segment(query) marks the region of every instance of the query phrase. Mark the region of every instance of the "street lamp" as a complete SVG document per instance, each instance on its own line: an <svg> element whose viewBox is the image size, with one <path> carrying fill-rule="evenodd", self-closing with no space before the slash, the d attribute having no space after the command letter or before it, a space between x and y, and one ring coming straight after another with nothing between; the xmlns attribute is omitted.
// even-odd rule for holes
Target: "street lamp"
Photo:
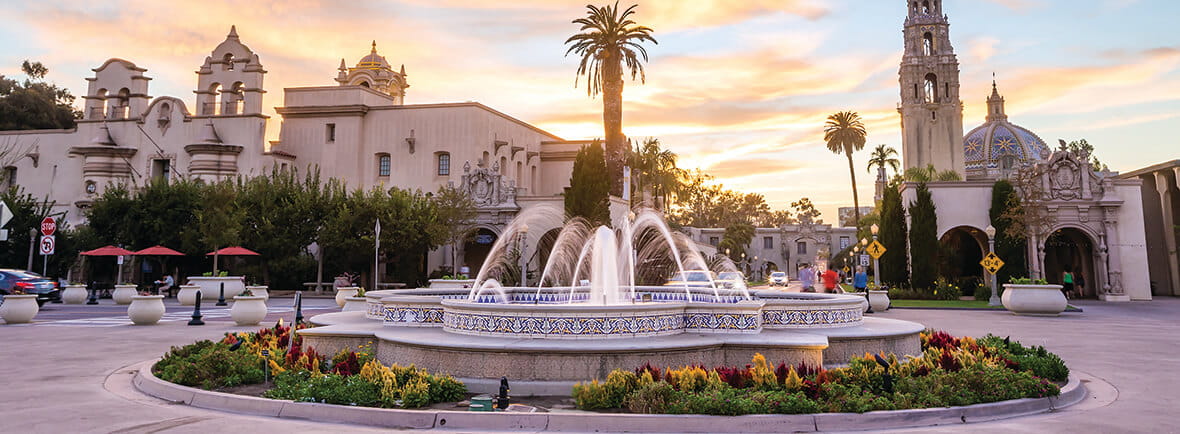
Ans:
<svg viewBox="0 0 1180 434"><path fill-rule="evenodd" d="M997 277L994 273L990 273L989 284L991 290L991 294L989 298L989 306L1000 306L1002 303L997 291L997 282L996 284ZM993 254L995 241L996 229L993 225L989 224L984 231L988 237L989 254Z"/></svg>
<svg viewBox="0 0 1180 434"><path fill-rule="evenodd" d="M28 263L26 268L29 272L33 272L33 263L34 253L37 245L36 238L39 231L36 227L30 229L29 233L30 235L30 246L29 250Z"/></svg>
<svg viewBox="0 0 1180 434"><path fill-rule="evenodd" d="M527 224L522 224L522 225L519 231L520 257L520 268L521 272L520 279L520 286L527 286L527 258L525 251L527 248L527 235L529 228Z"/></svg>

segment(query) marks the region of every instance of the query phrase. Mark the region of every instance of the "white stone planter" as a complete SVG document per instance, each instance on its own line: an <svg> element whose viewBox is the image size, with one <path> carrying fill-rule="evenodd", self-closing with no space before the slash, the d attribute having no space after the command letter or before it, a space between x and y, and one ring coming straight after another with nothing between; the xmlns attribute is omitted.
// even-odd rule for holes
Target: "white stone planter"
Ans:
<svg viewBox="0 0 1180 434"><path fill-rule="evenodd" d="M192 276L187 278L190 285L195 285L200 287L204 298L209 299L218 299L221 284L225 283L225 293L224 295L227 300L240 294L245 289L244 276L209 277L205 276Z"/></svg>
<svg viewBox="0 0 1180 434"><path fill-rule="evenodd" d="M355 297L359 289L358 287L341 287L337 288L337 292L335 296L335 300L339 307L343 308L346 302L346 299L350 297Z"/></svg>
<svg viewBox="0 0 1180 434"><path fill-rule="evenodd" d="M264 300L269 300L268 286L246 286L245 289L250 290L253 296L258 296L263 297Z"/></svg>
<svg viewBox="0 0 1180 434"><path fill-rule="evenodd" d="M1023 315L1046 316L1057 316L1067 308L1068 303L1060 285L1003 284L1004 291L1001 297L1002 304L1008 310L1016 314Z"/></svg>
<svg viewBox="0 0 1180 434"><path fill-rule="evenodd" d="M475 281L474 279L464 279L460 280L448 279L429 279L429 288L434 289L470 288L474 285Z"/></svg>
<svg viewBox="0 0 1180 434"><path fill-rule="evenodd" d="M191 306L195 305L196 293L202 288L196 285L180 285L176 296L180 305L185 306ZM202 297L206 299L208 298L208 294L202 291Z"/></svg>
<svg viewBox="0 0 1180 434"><path fill-rule="evenodd" d="M266 299L261 296L235 296L230 311L231 317L237 325L242 326L258 325L265 317L267 313Z"/></svg>
<svg viewBox="0 0 1180 434"><path fill-rule="evenodd" d="M67 285L62 292L62 301L66 304L81 304L85 303L89 295L85 285Z"/></svg>
<svg viewBox="0 0 1180 434"><path fill-rule="evenodd" d="M112 299L119 305L128 305L132 303L132 298L138 294L136 287L136 285L115 285L115 289L112 293Z"/></svg>
<svg viewBox="0 0 1180 434"><path fill-rule="evenodd" d="M346 297L344 306L342 308L342 312L363 311L367 311L368 305L367 298L362 296L361 297L357 297Z"/></svg>
<svg viewBox="0 0 1180 434"><path fill-rule="evenodd" d="M851 295L856 296L862 299L861 303L866 313L868 310L870 305L869 301L865 292L850 292L846 295Z"/></svg>
<svg viewBox="0 0 1180 434"><path fill-rule="evenodd" d="M162 295L134 295L127 310L128 317L136 325L156 325L165 313L165 308Z"/></svg>
<svg viewBox="0 0 1180 434"><path fill-rule="evenodd" d="M869 304L875 312L883 312L889 309L890 304L890 300L888 296L888 291L882 290L869 290Z"/></svg>
<svg viewBox="0 0 1180 434"><path fill-rule="evenodd" d="M39 311L39 306L37 302L37 295L7 295L3 297L3 303L0 307L0 317L8 324L17 324L30 322L36 315Z"/></svg>

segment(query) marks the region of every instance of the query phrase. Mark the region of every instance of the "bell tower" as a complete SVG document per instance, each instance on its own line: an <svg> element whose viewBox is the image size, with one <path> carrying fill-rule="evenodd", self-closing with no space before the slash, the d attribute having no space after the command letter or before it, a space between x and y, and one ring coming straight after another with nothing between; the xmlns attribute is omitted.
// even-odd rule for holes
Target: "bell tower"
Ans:
<svg viewBox="0 0 1180 434"><path fill-rule="evenodd" d="M939 170L952 170L964 174L962 107L959 95L959 65L949 38L949 23L942 10L943 0L907 0L908 13L904 25L904 52L899 71L901 101L898 107L902 123L903 162L905 167L923 167L931 163Z"/></svg>

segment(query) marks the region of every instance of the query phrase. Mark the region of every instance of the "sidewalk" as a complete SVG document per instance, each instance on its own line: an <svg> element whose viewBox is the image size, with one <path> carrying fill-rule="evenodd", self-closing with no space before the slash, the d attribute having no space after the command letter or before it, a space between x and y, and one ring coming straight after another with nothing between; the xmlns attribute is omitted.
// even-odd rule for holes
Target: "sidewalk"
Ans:
<svg viewBox="0 0 1180 434"><path fill-rule="evenodd" d="M154 326L63 327L46 324L0 326L0 382L6 389L0 396L0 415L4 432L36 433L129 432L209 433L214 432L379 432L370 428L237 415L207 411L147 398L130 390L130 375L119 369L160 356L171 347L203 339L215 339L228 331L251 330L215 319L200 327L189 327L182 320ZM990 332L1029 344L1044 345L1064 357L1071 368L1098 377L1118 389L1102 392L1118 398L1112 403L1081 404L1056 413L981 424L930 427L906 432L1166 432L1180 430L1180 422L1172 415L1180 390L1180 354L1175 345L1180 334L1180 299L1162 298L1155 301L1109 304L1094 301L1082 302L1085 313L1069 313L1057 318L1018 317L1005 312L912 310L895 310L875 315L914 321L955 334L979 336ZM328 300L307 300L308 304L327 308ZM684 428L669 426L669 432Z"/></svg>

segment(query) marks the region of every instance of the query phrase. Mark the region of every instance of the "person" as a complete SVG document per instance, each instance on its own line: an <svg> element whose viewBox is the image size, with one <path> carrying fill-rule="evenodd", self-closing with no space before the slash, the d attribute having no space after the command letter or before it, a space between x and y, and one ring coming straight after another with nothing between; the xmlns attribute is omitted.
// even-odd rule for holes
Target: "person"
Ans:
<svg viewBox="0 0 1180 434"><path fill-rule="evenodd" d="M1065 267L1063 272L1062 277L1063 286L1062 291L1067 298L1073 295L1074 289L1074 277L1071 271L1071 267Z"/></svg>
<svg viewBox="0 0 1180 434"><path fill-rule="evenodd" d="M799 278L801 282L802 292L815 292L814 285L816 274L809 264L803 264L803 268L799 272Z"/></svg>
<svg viewBox="0 0 1180 434"><path fill-rule="evenodd" d="M839 274L828 264L827 270L822 273L822 278L825 292L831 293L835 293L839 292Z"/></svg>
<svg viewBox="0 0 1180 434"><path fill-rule="evenodd" d="M157 288L157 294L160 294L167 290L166 298L170 298L172 295L172 290L175 283L173 278L170 274L166 274L160 279L153 282Z"/></svg>
<svg viewBox="0 0 1180 434"><path fill-rule="evenodd" d="M868 279L867 278L867 274L863 266L857 266L856 271L853 278L853 286L856 292L862 292L866 291Z"/></svg>
<svg viewBox="0 0 1180 434"><path fill-rule="evenodd" d="M1083 273L1080 273L1075 276L1074 280L1075 280L1074 284L1076 291L1076 298L1083 298L1085 293L1084 288L1085 281Z"/></svg>

